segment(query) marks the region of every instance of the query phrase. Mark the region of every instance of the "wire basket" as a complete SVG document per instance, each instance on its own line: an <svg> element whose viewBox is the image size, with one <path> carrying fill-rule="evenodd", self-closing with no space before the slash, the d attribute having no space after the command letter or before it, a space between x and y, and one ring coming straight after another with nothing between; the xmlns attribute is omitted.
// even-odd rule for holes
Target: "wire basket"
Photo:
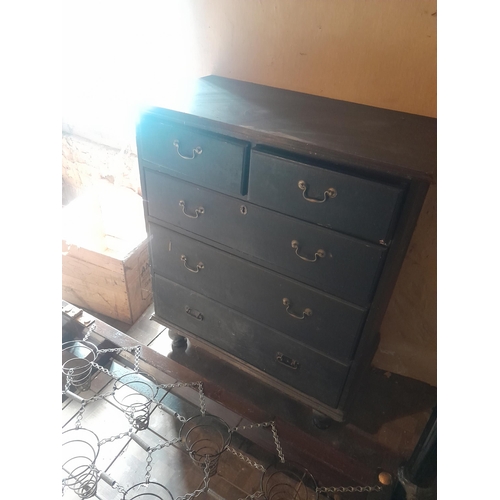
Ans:
<svg viewBox="0 0 500 500"><path fill-rule="evenodd" d="M100 446L98 437L94 432L84 428L75 428L63 432L62 437L63 441L62 445L62 464L64 485L74 491L82 499L90 498L95 495L97 488L97 484L99 477L99 471L95 468L95 464L99 451Z"/></svg>
<svg viewBox="0 0 500 500"><path fill-rule="evenodd" d="M263 474L261 480L261 490L264 494L266 500L318 500L317 485L312 475L304 468L298 464L291 462L282 463L278 462L269 466Z"/></svg>
<svg viewBox="0 0 500 500"><path fill-rule="evenodd" d="M159 389L155 381L151 376L141 372L128 373L122 376L115 381L114 386L113 396L115 400L122 409L133 427L138 430L143 430L148 428L150 415L151 404L156 397Z"/></svg>
<svg viewBox="0 0 500 500"><path fill-rule="evenodd" d="M134 500L138 499L151 500L174 500L174 499L170 491L164 486L159 483L155 482L143 482L137 484L133 486L128 490L124 493L123 500Z"/></svg>
<svg viewBox="0 0 500 500"><path fill-rule="evenodd" d="M62 371L66 376L69 381L74 388L84 391L89 389L91 382L92 364L98 356L98 349L92 342L76 340L66 342L62 344L62 359L63 357Z"/></svg>
<svg viewBox="0 0 500 500"><path fill-rule="evenodd" d="M209 415L197 415L187 420L182 426L180 430L180 438L185 445L188 452L194 463L206 471L208 466L208 478L216 474L220 455L228 449L231 439L231 431L228 425L223 420L218 417Z"/></svg>

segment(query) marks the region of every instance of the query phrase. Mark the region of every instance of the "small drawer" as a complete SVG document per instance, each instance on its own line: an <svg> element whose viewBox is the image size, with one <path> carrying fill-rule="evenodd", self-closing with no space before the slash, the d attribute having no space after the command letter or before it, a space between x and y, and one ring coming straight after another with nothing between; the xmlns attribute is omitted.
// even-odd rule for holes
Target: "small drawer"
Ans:
<svg viewBox="0 0 500 500"><path fill-rule="evenodd" d="M343 301L259 266L163 227L150 223L152 267L153 272L232 308L342 362L348 362L352 359L359 335L363 326L366 313L365 309Z"/></svg>
<svg viewBox="0 0 500 500"><path fill-rule="evenodd" d="M182 126L147 115L143 119L138 128L139 160L142 166L158 169L176 177L234 196L241 196L243 191L246 191L247 147L246 143Z"/></svg>
<svg viewBox="0 0 500 500"><path fill-rule="evenodd" d="M235 311L160 276L154 274L155 314L173 326L190 333L202 339L296 389L332 407L336 407L350 366L336 362L313 351L285 336Z"/></svg>
<svg viewBox="0 0 500 500"><path fill-rule="evenodd" d="M256 204L357 237L383 244L390 242L398 214L404 188L309 165L265 153L260 151L251 150L249 181L249 201Z"/></svg>
<svg viewBox="0 0 500 500"><path fill-rule="evenodd" d="M149 216L223 245L230 251L235 250L243 256L256 259L256 263L365 308L371 301L384 260L387 248L353 238L331 230L268 210L258 206L168 177L157 172L145 169L148 212Z"/></svg>

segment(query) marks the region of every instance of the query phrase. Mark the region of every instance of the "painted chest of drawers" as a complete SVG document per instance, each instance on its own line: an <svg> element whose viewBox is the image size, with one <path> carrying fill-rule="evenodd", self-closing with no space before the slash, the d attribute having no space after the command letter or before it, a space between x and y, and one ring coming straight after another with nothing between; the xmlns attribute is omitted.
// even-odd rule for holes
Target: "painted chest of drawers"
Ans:
<svg viewBox="0 0 500 500"><path fill-rule="evenodd" d="M137 126L137 144L143 197L150 244L155 315L158 321L329 417L342 420L378 344L379 328L436 165L436 119L427 118L212 76L200 79L188 95L144 110Z"/></svg>

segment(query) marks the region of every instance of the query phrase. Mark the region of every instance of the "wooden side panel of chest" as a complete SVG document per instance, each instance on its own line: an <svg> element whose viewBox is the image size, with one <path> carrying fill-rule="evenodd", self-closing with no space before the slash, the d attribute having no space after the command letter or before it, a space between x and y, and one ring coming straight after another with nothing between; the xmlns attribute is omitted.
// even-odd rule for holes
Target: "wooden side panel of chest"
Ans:
<svg viewBox="0 0 500 500"><path fill-rule="evenodd" d="M200 83L202 90L187 110L175 106L145 110L136 129L143 196L150 243L156 319L236 365L340 421L376 348L379 328L430 179L425 162L414 158L419 141L431 150L421 154L432 159L433 122L399 114L352 104L351 109L360 124L358 132L352 119L345 121L346 130L342 131L340 118L330 112L340 106L335 101L308 96L209 76ZM308 103L318 120L303 119L304 103ZM367 135L367 123L379 125ZM372 121L363 123L363 115Z"/></svg>

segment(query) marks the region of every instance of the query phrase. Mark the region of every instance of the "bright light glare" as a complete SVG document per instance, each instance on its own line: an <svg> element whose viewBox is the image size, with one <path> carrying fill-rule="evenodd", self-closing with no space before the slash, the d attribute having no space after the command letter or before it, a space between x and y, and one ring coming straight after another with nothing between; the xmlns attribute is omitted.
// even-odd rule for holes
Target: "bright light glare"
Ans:
<svg viewBox="0 0 500 500"><path fill-rule="evenodd" d="M82 130L89 130L107 135L122 141L130 141L135 133L134 128L138 113L143 106L156 103L163 97L177 89L185 89L198 74L199 68L190 3L186 1L138 2L101 1L97 2L63 2L62 68L63 72L63 122Z"/></svg>

